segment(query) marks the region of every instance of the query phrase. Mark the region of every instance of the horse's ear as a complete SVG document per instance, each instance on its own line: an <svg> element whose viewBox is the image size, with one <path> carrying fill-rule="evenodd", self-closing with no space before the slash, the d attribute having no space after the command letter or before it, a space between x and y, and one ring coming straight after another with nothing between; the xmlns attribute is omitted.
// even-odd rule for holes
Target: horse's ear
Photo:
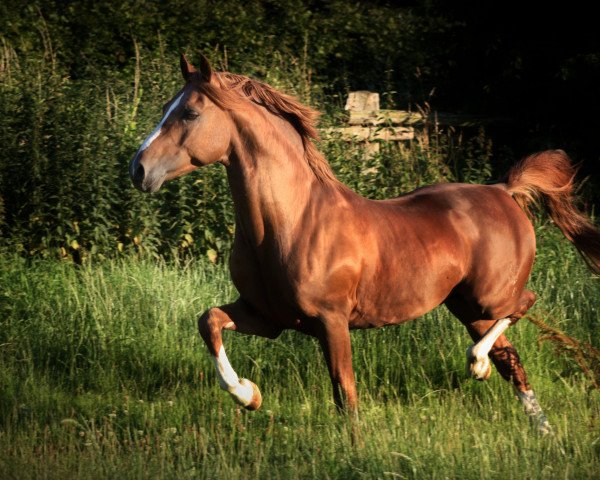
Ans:
<svg viewBox="0 0 600 480"><path fill-rule="evenodd" d="M199 70L202 76L203 81L208 82L210 82L212 75L212 68L208 60L204 55L200 54L200 68Z"/></svg>
<svg viewBox="0 0 600 480"><path fill-rule="evenodd" d="M182 74L185 80L187 81L190 77L193 74L197 71L195 67L187 60L186 55L182 53L180 57L180 66Z"/></svg>

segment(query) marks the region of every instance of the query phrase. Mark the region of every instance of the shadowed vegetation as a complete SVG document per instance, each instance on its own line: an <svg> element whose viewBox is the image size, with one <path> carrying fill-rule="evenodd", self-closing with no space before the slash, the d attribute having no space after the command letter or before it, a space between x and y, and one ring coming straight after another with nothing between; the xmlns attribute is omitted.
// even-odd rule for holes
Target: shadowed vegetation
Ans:
<svg viewBox="0 0 600 480"><path fill-rule="evenodd" d="M381 91L384 108L410 108L430 102L435 108L514 117L504 131L438 129L431 125L411 143L383 146L377 155L367 155L361 147L331 137L319 144L340 180L370 199L393 197L419 186L444 181L484 182L502 173L522 155L544 148L565 148L576 161L584 161L582 176L591 173L597 157L596 122L588 122L586 113L598 111L595 92L600 63L594 27L581 26L570 36L571 13L560 12L560 22L529 21L524 14L507 20L508 13L485 13L474 3L409 2L401 8L390 2L302 2L295 0L126 2L40 0L0 4L0 325L0 478L288 478L597 478L600 467L600 396L592 353L600 349L599 284L553 224L537 223L538 255L529 288L539 295L531 314L540 328L524 320L508 330L556 434L540 438L527 424L510 387L495 372L486 384L466 379L463 354L470 341L464 328L443 307L408 325L351 334L360 401L359 443L352 443L352 430L331 404L331 387L319 346L310 338L288 331L274 341L225 332L228 355L239 374L256 380L263 392L264 406L254 414L238 409L218 386L211 361L195 330L199 313L236 297L225 266L233 230L233 211L223 168L214 166L169 183L158 195L146 196L132 189L126 168L130 158L161 116L160 106L182 86L177 60L178 52L204 52L215 66L262 80L323 111L324 127L344 122L343 101L349 88ZM591 177L579 192L591 207L598 192ZM558 347L538 339L562 339ZM546 25L561 25L547 36Z"/></svg>

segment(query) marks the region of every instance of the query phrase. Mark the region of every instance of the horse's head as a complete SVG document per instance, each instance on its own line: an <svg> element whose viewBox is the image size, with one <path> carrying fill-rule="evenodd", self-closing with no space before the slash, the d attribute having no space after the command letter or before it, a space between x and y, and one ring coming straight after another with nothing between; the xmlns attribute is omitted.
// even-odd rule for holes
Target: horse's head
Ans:
<svg viewBox="0 0 600 480"><path fill-rule="evenodd" d="M211 84L212 71L208 60L202 56L200 66L198 70L182 55L180 60L182 73L187 84L163 107L163 117L152 133L146 138L131 161L129 167L130 178L135 186L145 192L156 192L165 181L190 172L198 167L221 161L226 161L230 143L230 119L225 111L212 102L208 96L202 93L204 87Z"/></svg>

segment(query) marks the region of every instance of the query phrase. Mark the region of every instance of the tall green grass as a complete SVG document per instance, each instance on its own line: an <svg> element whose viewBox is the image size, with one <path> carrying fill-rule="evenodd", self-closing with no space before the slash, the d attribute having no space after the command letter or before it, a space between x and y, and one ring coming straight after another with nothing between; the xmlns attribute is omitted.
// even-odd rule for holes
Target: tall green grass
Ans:
<svg viewBox="0 0 600 480"><path fill-rule="evenodd" d="M529 425L509 385L495 373L489 382L479 383L465 378L463 353L470 342L464 328L442 307L414 322L402 326L352 333L353 351L361 405L359 421L353 426L335 412L326 368L316 341L295 332L286 332L275 341L225 332L225 346L237 373L258 383L264 396L263 408L253 413L239 409L217 385L212 363L196 332L196 319L205 308L229 301L236 296L225 268L201 261L178 265L155 261L123 259L82 266L3 255L0 264L0 478L578 478L597 478L600 467L600 392L592 390L574 362L555 356L550 346L537 344L538 330L524 319L508 332L521 355L531 381L556 433L541 438ZM538 226L539 255L530 287L541 297L533 312L570 334L599 346L599 286L570 246L550 224Z"/></svg>

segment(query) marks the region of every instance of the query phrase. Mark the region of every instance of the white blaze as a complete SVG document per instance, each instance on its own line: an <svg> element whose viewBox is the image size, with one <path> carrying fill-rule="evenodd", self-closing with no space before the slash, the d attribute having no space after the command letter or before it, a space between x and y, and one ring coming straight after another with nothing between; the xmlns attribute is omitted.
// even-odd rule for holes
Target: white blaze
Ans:
<svg viewBox="0 0 600 480"><path fill-rule="evenodd" d="M173 102L159 123L154 130L144 141L140 148L139 147L138 153L143 151L148 148L155 139L160 135L162 128L164 124L171 114L178 106L184 94L183 95L183 91Z"/></svg>
<svg viewBox="0 0 600 480"><path fill-rule="evenodd" d="M221 346L216 356L213 356L213 359L221 388L229 392L239 404L246 406L251 403L254 393L252 386L247 380L243 379L241 381L231 365L228 359L223 346Z"/></svg>

